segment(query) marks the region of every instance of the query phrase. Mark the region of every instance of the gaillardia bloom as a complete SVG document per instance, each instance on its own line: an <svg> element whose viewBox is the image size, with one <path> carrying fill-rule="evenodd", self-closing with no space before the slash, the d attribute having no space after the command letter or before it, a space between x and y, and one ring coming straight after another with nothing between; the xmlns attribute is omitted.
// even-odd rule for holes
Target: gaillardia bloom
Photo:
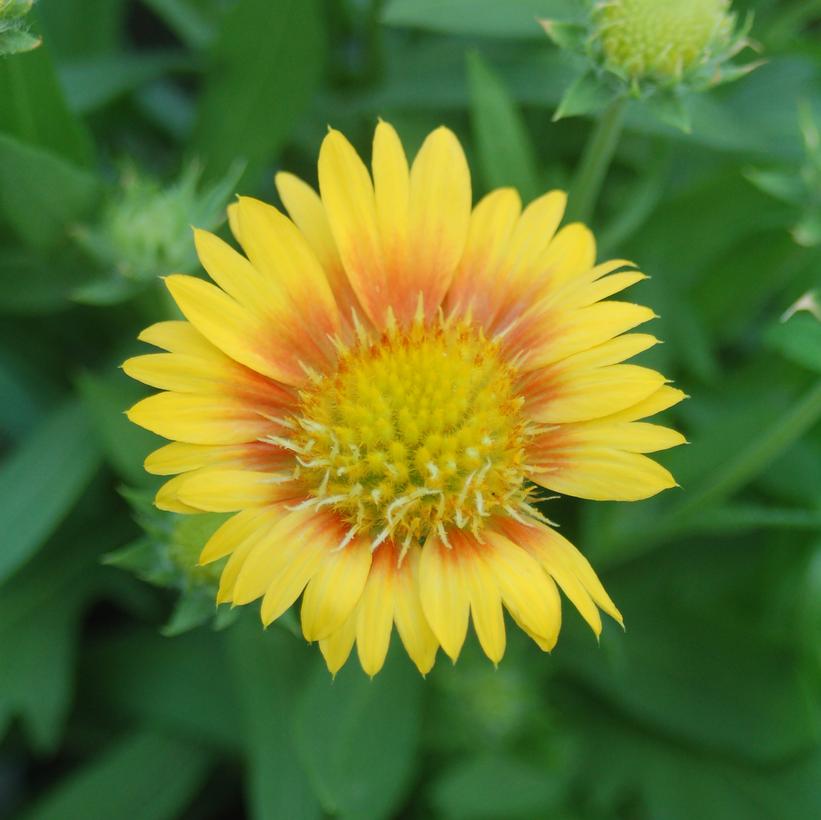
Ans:
<svg viewBox="0 0 821 820"><path fill-rule="evenodd" d="M301 598L301 624L306 640L317 641L332 673L345 664L355 641L361 665L372 676L383 666L394 622L409 656L423 674L431 668L439 645L455 661L463 645L470 616L482 648L494 663L505 653L504 609L543 650L553 649L560 627L560 587L597 634L602 630L599 608L621 623L621 616L583 555L553 529L536 505L541 489L589 499L641 500L675 484L671 474L645 455L683 442L678 432L639 420L671 406L684 396L654 370L623 362L657 342L651 335L626 332L654 317L648 308L607 298L645 277L621 260L595 265L595 239L581 223L560 227L566 195L553 190L523 208L514 189L494 190L472 209L469 169L457 138L444 127L430 133L410 167L394 128L381 121L373 142L372 176L344 136L330 130L319 154L319 194L290 174L277 175L277 188L290 218L263 202L243 197L229 209L230 226L243 254L208 232L194 233L200 261L215 284L178 274L165 281L187 321L164 321L147 328L139 338L165 351L129 359L123 367L131 376L162 390L129 410L131 420L173 441L147 457L147 471L172 477L157 494L157 506L180 513L235 512L204 545L201 564L228 557L221 575L217 601L243 605L261 598L261 618L267 626Z"/></svg>

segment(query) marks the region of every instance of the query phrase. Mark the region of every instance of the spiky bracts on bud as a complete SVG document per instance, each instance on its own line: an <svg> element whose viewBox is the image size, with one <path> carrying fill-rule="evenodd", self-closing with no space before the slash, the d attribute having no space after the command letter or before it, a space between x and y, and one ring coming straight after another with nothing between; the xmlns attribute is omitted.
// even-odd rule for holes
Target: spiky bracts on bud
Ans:
<svg viewBox="0 0 821 820"><path fill-rule="evenodd" d="M588 3L586 13L572 19L540 21L545 32L561 48L584 55L587 63L586 70L567 90L556 112L556 118L598 111L615 98L628 95L646 100L663 120L687 131L690 126L685 96L740 78L760 64L733 65L730 60L751 44L748 35L752 22L751 15L739 26L728 0L596 0Z"/></svg>
<svg viewBox="0 0 821 820"><path fill-rule="evenodd" d="M34 0L0 0L0 57L6 56L35 49L43 42L40 37L30 31L25 19L34 4Z"/></svg>

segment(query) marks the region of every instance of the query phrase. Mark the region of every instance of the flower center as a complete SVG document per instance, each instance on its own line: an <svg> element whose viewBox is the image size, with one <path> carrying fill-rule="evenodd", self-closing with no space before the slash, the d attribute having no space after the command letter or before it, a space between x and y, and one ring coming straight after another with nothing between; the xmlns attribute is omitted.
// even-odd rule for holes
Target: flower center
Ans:
<svg viewBox="0 0 821 820"><path fill-rule="evenodd" d="M525 508L530 491L524 481L524 448L530 432L520 412L523 401L514 390L515 369L501 357L499 346L469 325L441 323L427 329L417 324L405 332L389 331L377 342L366 339L342 352L336 373L320 377L301 395L301 409L292 438L297 456L299 475L316 507L331 506L350 523L348 539L359 533L370 536L373 548L389 537L406 548L415 540L422 541L434 530L447 543L447 531L452 525L478 533L487 517L502 510L517 516Z"/></svg>

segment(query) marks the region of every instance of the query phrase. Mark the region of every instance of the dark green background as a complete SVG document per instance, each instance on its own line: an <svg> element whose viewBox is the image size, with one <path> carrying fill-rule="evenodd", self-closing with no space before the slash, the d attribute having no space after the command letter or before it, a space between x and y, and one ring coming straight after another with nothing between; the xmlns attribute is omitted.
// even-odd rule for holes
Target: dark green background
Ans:
<svg viewBox="0 0 821 820"><path fill-rule="evenodd" d="M545 40L533 17L567 4L544 0L398 0L386 4L364 0L41 0L37 13L44 46L0 63L0 816L62 820L197 818L389 818L611 820L810 820L821 816L821 327L808 312L780 324L782 312L821 280L821 251L797 245L788 231L821 197L817 178L802 207L770 198L747 179L755 169L783 171L797 179L804 160L798 114L801 99L821 118L821 2L756 1L755 36L768 62L747 78L694 100L694 133L674 132L634 104L594 219L602 254L635 259L652 277L631 294L662 315L651 330L667 342L648 359L693 397L669 415L693 443L664 457L684 487L638 505L552 501L548 510L593 562L626 618L626 634L609 623L599 645L565 601L563 636L551 657L511 629L508 653L497 671L482 657L472 636L457 667L441 655L429 679L422 681L395 641L385 670L371 683L352 660L332 685L318 652L281 625L263 633L252 610L221 631L205 625L171 638L161 633L178 595L100 561L142 534L121 487L150 488L140 462L154 441L126 423L121 410L145 392L117 371L141 328L168 310L154 269L134 291L119 292L115 273L72 239L79 225L95 226L117 196L122 161L171 183L189 158L202 160L207 180L220 180L237 157L248 162L236 189L276 201L271 172L286 167L315 182L315 157L328 123L343 130L366 155L377 115L394 122L411 152L430 129L444 122L458 133L470 157L476 196L500 184L515 184L526 198L569 182L592 123L584 118L551 123L553 110L576 67ZM79 304L78 293L91 282L110 304Z"/></svg>

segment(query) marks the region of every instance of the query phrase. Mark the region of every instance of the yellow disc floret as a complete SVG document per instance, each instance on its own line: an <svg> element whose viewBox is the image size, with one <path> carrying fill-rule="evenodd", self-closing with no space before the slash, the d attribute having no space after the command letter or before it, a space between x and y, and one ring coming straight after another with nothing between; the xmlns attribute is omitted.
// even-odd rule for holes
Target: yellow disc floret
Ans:
<svg viewBox="0 0 821 820"><path fill-rule="evenodd" d="M444 541L451 526L479 533L486 518L497 511L515 515L530 509L527 500L530 491L524 480L524 446L531 433L519 411L524 400L514 392L514 369L502 359L498 346L471 325L439 323L427 328L418 323L404 333L394 328L375 341L362 336L359 344L342 350L336 373L316 378L301 396L300 415L292 420L293 431L286 443L297 453L298 474L310 498L304 503L334 508L350 525L350 538L359 533L369 536L374 547L389 537L406 548L435 530Z"/></svg>
<svg viewBox="0 0 821 820"><path fill-rule="evenodd" d="M734 19L729 10L730 0L608 0L597 6L595 13L596 28L608 66L616 72L635 79L651 78L664 82L676 82L689 70L697 67L711 57L712 53L726 45L732 36Z"/></svg>

